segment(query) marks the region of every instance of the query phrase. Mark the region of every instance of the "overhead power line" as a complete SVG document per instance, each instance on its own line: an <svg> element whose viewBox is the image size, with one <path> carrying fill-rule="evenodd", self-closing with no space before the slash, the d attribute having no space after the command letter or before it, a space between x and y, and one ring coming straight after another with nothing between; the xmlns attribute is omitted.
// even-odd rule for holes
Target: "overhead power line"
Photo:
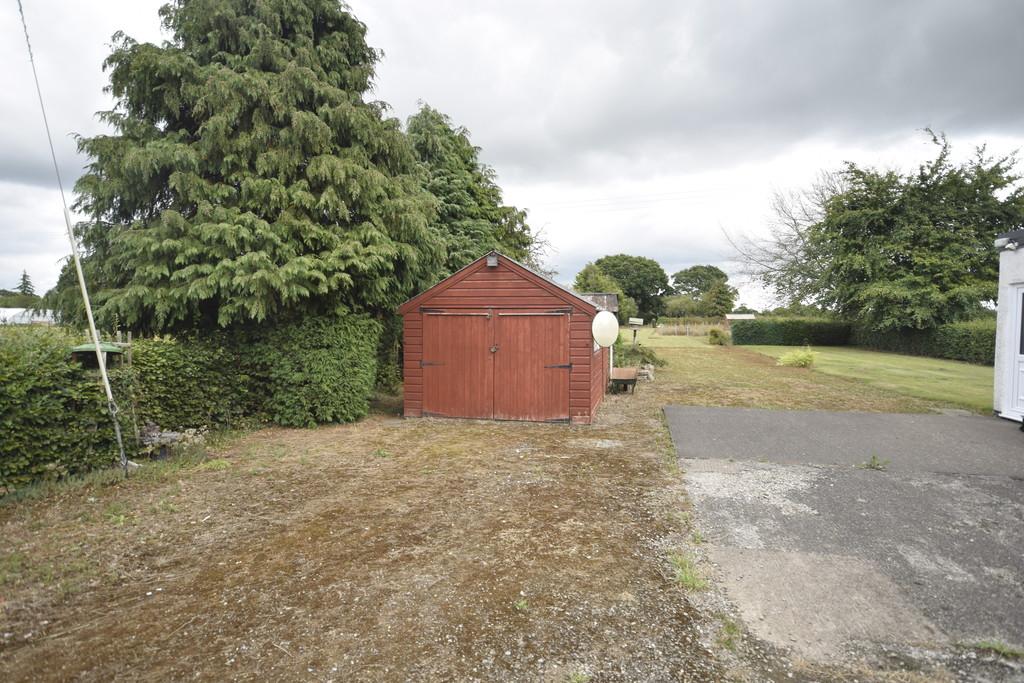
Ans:
<svg viewBox="0 0 1024 683"><path fill-rule="evenodd" d="M128 461L124 448L122 435L118 418L118 408L114 399L106 366L105 357L92 313L90 300L81 264L77 242L75 238L71 219L66 200L63 185L38 76L24 12L21 0L16 0L22 24L40 108L61 200L68 238L77 275L79 286L83 299L90 332L107 400L108 408L113 424L119 449L120 463L125 474L127 474Z"/></svg>

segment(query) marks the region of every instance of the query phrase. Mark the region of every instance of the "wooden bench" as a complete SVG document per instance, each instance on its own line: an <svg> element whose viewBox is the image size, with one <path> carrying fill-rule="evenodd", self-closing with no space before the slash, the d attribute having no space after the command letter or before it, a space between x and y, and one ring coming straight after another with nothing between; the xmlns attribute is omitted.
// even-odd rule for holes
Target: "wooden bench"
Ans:
<svg viewBox="0 0 1024 683"><path fill-rule="evenodd" d="M638 372L636 368L624 368L620 367L611 369L610 382L613 394L620 390L629 389L630 393L635 393L635 387L637 380L637 374Z"/></svg>

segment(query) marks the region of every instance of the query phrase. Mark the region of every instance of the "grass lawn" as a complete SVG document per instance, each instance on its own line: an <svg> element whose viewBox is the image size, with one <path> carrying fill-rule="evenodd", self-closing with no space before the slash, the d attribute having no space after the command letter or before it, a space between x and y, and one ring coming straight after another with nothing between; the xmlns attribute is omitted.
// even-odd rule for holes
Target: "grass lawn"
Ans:
<svg viewBox="0 0 1024 683"><path fill-rule="evenodd" d="M700 337L680 335L665 335L655 334L656 331L649 327L645 327L637 331L637 343L655 348L708 348L707 337ZM626 343L630 343L632 339L632 330L623 327L620 332L620 338Z"/></svg>
<svg viewBox="0 0 1024 683"><path fill-rule="evenodd" d="M814 369L823 373L860 380L873 386L926 400L949 403L983 413L990 413L992 409L993 387L993 368L956 361L928 358L847 347L819 347L812 350L817 354ZM795 348L782 346L746 346L741 348L749 349L777 358Z"/></svg>

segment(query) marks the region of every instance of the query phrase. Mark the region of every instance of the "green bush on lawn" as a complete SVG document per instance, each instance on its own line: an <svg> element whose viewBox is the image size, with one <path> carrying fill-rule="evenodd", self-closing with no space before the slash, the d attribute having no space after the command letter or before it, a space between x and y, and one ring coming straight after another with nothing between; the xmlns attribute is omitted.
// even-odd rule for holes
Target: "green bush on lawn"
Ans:
<svg viewBox="0 0 1024 683"><path fill-rule="evenodd" d="M613 363L615 367L636 367L647 364L659 367L667 366L667 362L662 358L651 348L638 343L634 348L632 341L623 341L620 335L613 348Z"/></svg>
<svg viewBox="0 0 1024 683"><path fill-rule="evenodd" d="M730 341L730 333L716 327L708 329L708 343L711 345L720 345L722 346L729 345Z"/></svg>
<svg viewBox="0 0 1024 683"><path fill-rule="evenodd" d="M813 367L817 355L807 345L803 349L795 349L784 354L778 359L777 364L781 366L807 368Z"/></svg>
<svg viewBox="0 0 1024 683"><path fill-rule="evenodd" d="M822 319L804 318L763 318L754 320L743 320L733 321L731 328L732 342L737 345L828 346L841 346L849 343L851 332L851 325L846 322Z"/></svg>

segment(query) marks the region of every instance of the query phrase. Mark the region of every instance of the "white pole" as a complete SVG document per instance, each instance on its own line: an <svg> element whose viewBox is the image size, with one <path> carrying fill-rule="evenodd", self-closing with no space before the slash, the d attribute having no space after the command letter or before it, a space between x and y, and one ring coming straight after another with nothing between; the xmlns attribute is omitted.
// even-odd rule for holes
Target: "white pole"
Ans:
<svg viewBox="0 0 1024 683"><path fill-rule="evenodd" d="M85 307L90 332L108 404L108 408L114 427L120 454L120 464L127 475L127 459L123 444L121 431L117 416L118 409L115 403L106 368L105 359L91 309L91 304L79 256L77 243L74 236L72 224L65 197L61 178L37 73L21 0L17 1L24 32L34 79L61 199L67 232L78 281Z"/></svg>

